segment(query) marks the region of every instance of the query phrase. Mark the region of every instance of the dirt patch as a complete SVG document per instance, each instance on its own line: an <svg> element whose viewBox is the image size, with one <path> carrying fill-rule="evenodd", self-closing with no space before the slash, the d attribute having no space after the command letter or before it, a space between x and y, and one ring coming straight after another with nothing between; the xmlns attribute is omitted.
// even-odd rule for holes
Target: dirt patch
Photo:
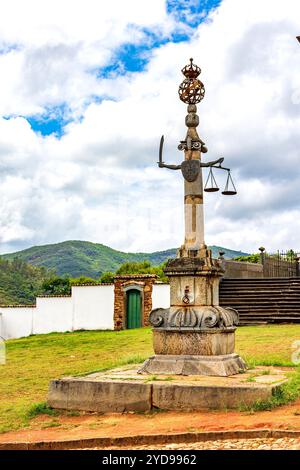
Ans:
<svg viewBox="0 0 300 470"><path fill-rule="evenodd" d="M13 442L31 442L82 439L100 437L108 437L181 433L246 429L269 429L300 430L300 400L292 404L268 411L250 413L235 411L170 412L152 412L140 414L133 413L119 414L107 414L101 415L89 413L82 413L78 416L61 415L56 417L50 416L40 416L32 420L28 429L0 434L0 443Z"/></svg>

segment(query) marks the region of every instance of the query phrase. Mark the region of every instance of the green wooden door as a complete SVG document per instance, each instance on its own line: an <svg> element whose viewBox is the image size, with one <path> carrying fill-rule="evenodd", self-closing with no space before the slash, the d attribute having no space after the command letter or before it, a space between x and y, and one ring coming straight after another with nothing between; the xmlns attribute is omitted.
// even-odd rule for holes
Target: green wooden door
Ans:
<svg viewBox="0 0 300 470"><path fill-rule="evenodd" d="M127 293L127 328L129 329L141 327L141 294L139 290L135 289L130 289Z"/></svg>

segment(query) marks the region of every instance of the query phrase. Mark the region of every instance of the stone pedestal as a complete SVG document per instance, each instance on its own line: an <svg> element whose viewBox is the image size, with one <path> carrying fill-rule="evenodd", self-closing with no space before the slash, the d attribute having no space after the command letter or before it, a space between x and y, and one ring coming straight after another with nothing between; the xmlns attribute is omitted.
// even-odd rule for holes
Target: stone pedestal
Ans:
<svg viewBox="0 0 300 470"><path fill-rule="evenodd" d="M179 257L168 262L165 271L169 278L171 289L170 308L153 310L150 315L149 320L153 327L153 344L155 355L147 360L140 369L139 373L177 375L204 375L227 376L237 374L246 369L246 363L234 352L235 342L235 332L238 321L238 312L230 308L219 307L219 283L222 272L220 265L212 260L210 250L203 246L201 250L185 253L182 248L178 252Z"/></svg>

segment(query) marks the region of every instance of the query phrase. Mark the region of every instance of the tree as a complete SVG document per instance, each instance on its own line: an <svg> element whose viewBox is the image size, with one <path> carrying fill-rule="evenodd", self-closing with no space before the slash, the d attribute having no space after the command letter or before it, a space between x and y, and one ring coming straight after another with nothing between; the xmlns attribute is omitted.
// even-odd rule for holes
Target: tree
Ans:
<svg viewBox="0 0 300 470"><path fill-rule="evenodd" d="M162 282L167 282L168 280L163 271L164 267L165 267L166 263L162 263L161 265L157 266L152 266L149 261L144 261L140 262L129 262L123 263L120 267L116 272L117 275L143 274L156 274L159 280L164 281Z"/></svg>
<svg viewBox="0 0 300 470"><path fill-rule="evenodd" d="M115 274L111 272L107 271L108 272L104 272L100 278L100 282L103 283L113 283L114 281Z"/></svg>
<svg viewBox="0 0 300 470"><path fill-rule="evenodd" d="M52 276L44 281L41 286L42 294L51 295L65 295L70 294L71 290L71 287L69 278L56 276Z"/></svg>
<svg viewBox="0 0 300 470"><path fill-rule="evenodd" d="M94 284L98 282L96 280L89 277L83 276L81 276L77 278L70 278L70 285L79 285Z"/></svg>
<svg viewBox="0 0 300 470"><path fill-rule="evenodd" d="M34 303L37 295L41 293L41 286L45 279L51 277L51 273L44 268L36 267L16 258L12 261L6 260L0 257L0 304L4 305L15 304L21 304L25 305Z"/></svg>
<svg viewBox="0 0 300 470"><path fill-rule="evenodd" d="M286 256L287 260L290 261L294 261L297 255L296 254L293 249L291 249L287 251Z"/></svg>

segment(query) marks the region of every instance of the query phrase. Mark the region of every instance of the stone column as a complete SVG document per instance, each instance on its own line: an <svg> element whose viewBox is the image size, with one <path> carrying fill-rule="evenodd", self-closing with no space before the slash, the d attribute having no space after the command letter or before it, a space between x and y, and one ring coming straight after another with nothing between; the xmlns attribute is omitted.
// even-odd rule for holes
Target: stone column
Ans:
<svg viewBox="0 0 300 470"><path fill-rule="evenodd" d="M198 250L204 246L204 223L203 200L203 193L202 170L199 166L199 172L196 180L191 182L185 179L184 184L184 199L185 221L185 237L184 246L186 251L191 250ZM199 123L199 118L196 112L197 110L196 105L188 105L188 114L185 121L188 128L186 137L187 147L184 151L185 161L190 160L195 160L201 162L201 154L200 149L188 148L192 146L192 142L199 142L200 140L196 128Z"/></svg>

